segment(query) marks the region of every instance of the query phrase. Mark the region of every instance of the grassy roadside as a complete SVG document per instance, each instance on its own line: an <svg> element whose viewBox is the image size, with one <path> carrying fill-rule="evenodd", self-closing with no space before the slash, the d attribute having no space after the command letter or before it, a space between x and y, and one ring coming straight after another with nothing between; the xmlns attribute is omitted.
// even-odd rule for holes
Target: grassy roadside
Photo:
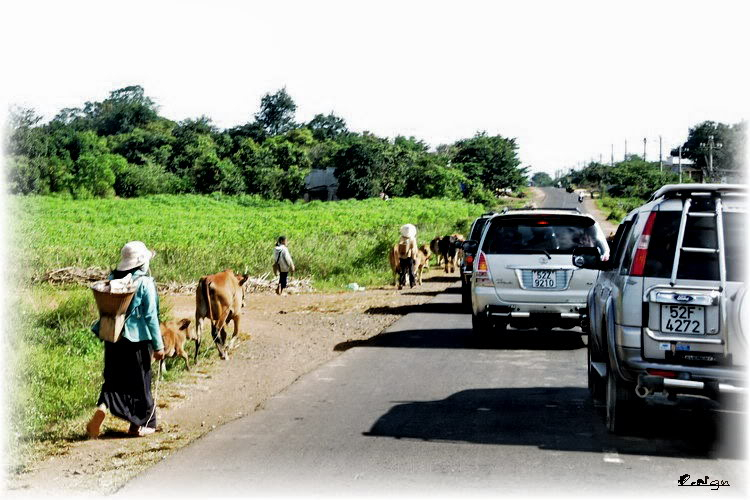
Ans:
<svg viewBox="0 0 750 500"><path fill-rule="evenodd" d="M604 197L595 200L600 210L606 215L607 219L618 223L632 210L644 204L646 202L639 198L630 198Z"/></svg>
<svg viewBox="0 0 750 500"><path fill-rule="evenodd" d="M13 250L19 272L27 281L16 293L9 324L15 325L15 332L5 338L4 346L9 357L5 375L6 387L12 387L9 412L9 466L19 472L30 460L54 451L59 445L84 438L81 422L94 406L101 383L102 353L101 343L88 329L97 316L90 290L83 288L28 284L28 276L40 276L46 271L68 265L110 267L116 262L118 248L128 239L141 238L158 252L152 268L158 280L191 281L204 274L228 267L258 275L267 271L274 238L282 231L289 236L299 275L312 275L317 290L339 289L351 280L369 286L387 284L391 277L385 252L398 235L398 227L407 221L418 225L421 244L440 234L467 231L473 218L485 211L484 207L459 201L410 199L353 201L300 204L269 202L249 197L155 196L142 199L77 201L48 197L15 198L11 218L16 222ZM167 380L180 378L185 366L181 360L168 360ZM526 205L526 198L505 198L498 200L498 208ZM216 357L215 349L204 349L200 356L211 362ZM168 316L169 300L162 299L162 314Z"/></svg>

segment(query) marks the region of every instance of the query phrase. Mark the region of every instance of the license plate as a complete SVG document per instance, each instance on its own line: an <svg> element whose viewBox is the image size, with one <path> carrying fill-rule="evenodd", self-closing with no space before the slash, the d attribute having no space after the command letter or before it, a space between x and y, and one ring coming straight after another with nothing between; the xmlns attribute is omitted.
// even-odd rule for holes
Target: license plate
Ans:
<svg viewBox="0 0 750 500"><path fill-rule="evenodd" d="M705 309L703 306L668 304L669 305L661 304L661 332L689 334L705 334Z"/></svg>
<svg viewBox="0 0 750 500"><path fill-rule="evenodd" d="M532 276L532 288L556 288L556 273L553 269L549 271L533 271Z"/></svg>

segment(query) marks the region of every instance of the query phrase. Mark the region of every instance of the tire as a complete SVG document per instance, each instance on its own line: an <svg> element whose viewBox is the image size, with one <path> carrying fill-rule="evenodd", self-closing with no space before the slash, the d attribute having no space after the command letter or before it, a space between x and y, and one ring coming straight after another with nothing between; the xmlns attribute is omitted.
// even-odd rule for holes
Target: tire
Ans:
<svg viewBox="0 0 750 500"><path fill-rule="evenodd" d="M593 347L590 340L587 347L587 365L588 387L594 406L603 406L606 402L606 387L605 382L595 369L592 366L592 360L597 361L597 357L592 352Z"/></svg>
<svg viewBox="0 0 750 500"><path fill-rule="evenodd" d="M471 292L470 285L466 284L462 284L461 296L462 302L462 306L467 310L471 311Z"/></svg>
<svg viewBox="0 0 750 500"><path fill-rule="evenodd" d="M634 413L634 398L636 398L632 387L624 381L620 379L613 368L608 366L607 373L606 396L606 425L609 432L615 434L625 434L631 427L633 423Z"/></svg>

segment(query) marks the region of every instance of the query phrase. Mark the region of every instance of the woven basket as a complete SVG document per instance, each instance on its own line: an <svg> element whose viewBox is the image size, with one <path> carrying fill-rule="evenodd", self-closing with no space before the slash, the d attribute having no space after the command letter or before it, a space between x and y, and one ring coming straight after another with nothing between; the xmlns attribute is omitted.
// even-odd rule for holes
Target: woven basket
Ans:
<svg viewBox="0 0 750 500"><path fill-rule="evenodd" d="M110 342L116 342L119 338L123 328L125 320L125 314L134 296L136 289L135 285L130 291L122 293L103 292L94 288L109 283L105 280L94 283L91 286L100 316L99 337L103 340Z"/></svg>

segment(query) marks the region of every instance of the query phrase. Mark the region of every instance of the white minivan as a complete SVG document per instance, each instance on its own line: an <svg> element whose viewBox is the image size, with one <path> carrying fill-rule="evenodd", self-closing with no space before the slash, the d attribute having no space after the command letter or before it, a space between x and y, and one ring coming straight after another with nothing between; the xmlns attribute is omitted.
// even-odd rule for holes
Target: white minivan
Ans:
<svg viewBox="0 0 750 500"><path fill-rule="evenodd" d="M478 242L468 242L468 246L477 245L471 281L472 311L472 325L475 333L481 335L503 329L509 325L515 328L559 328L570 329L580 325L586 333L588 327L587 296L598 275L598 271L578 268L570 263L574 249L587 246L597 248L603 261L609 258L609 249L604 234L594 218L575 209L540 209L507 210L490 218Z"/></svg>

